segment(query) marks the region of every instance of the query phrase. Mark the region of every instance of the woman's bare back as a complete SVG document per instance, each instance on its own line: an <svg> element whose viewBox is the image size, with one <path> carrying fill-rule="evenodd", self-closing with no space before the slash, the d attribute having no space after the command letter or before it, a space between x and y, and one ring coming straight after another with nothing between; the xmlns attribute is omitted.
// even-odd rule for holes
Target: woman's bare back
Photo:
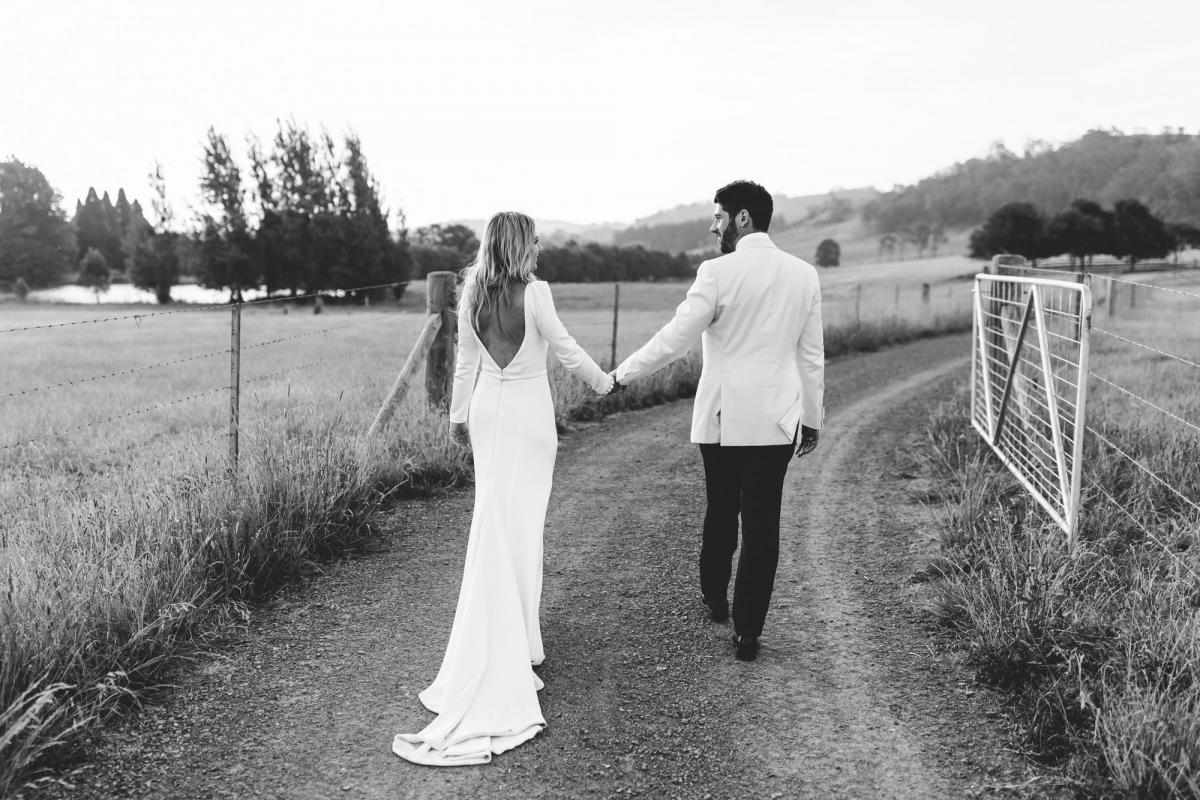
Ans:
<svg viewBox="0 0 1200 800"><path fill-rule="evenodd" d="M527 284L515 283L506 287L506 291L498 298L499 302L481 310L476 322L477 327L476 332L481 342L498 367L504 369L514 360L520 349L525 337L525 295Z"/></svg>

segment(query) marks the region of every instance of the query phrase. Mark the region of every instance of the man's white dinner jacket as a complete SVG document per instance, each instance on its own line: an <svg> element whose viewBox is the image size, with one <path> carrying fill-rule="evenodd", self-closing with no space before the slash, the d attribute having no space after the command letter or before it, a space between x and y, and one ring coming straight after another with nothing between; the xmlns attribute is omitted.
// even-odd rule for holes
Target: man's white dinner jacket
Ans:
<svg viewBox="0 0 1200 800"><path fill-rule="evenodd" d="M788 444L794 441L799 424L819 430L823 422L824 359L820 285L815 267L777 248L765 233L751 233L740 238L734 252L701 263L685 300L678 307L673 319L617 368L616 377L622 383L651 373L686 354L699 336L702 342L703 368L694 405L691 441L697 443L719 443L727 446Z"/></svg>

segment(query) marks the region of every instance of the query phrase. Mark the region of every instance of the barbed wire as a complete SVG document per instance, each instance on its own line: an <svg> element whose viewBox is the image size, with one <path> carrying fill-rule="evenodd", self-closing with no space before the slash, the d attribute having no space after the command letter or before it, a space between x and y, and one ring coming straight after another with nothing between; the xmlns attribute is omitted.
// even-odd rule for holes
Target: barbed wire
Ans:
<svg viewBox="0 0 1200 800"><path fill-rule="evenodd" d="M244 385L255 383L299 371L311 367L337 360L343 360L349 353L361 352L361 349L350 351L343 351L333 355L324 357L290 367L256 376L247 378L242 378L241 383Z"/></svg>
<svg viewBox="0 0 1200 800"><path fill-rule="evenodd" d="M130 320L138 320L195 312L229 309L236 305L247 306L275 302L287 302L321 296L328 296L331 292L320 292L302 295L264 298L238 303L230 302L215 304L182 305L168 310L152 312L141 312L133 314L67 322L60 322L0 329L0 334L97 324ZM329 290L333 292L356 292L407 285L413 281L407 281L348 289Z"/></svg>
<svg viewBox="0 0 1200 800"><path fill-rule="evenodd" d="M1086 430L1128 461L1160 485L1197 511L1200 511L1200 505L1186 496L1136 459L1111 441L1093 427L1089 425Z"/></svg>
<svg viewBox="0 0 1200 800"><path fill-rule="evenodd" d="M242 302L243 306L262 304L276 302L287 302L318 297L328 296L332 293L341 292L345 294L355 292L368 291L385 288L391 288L411 284L413 280L411 280L346 289L334 289L324 292L316 292L299 295L261 298Z"/></svg>
<svg viewBox="0 0 1200 800"><path fill-rule="evenodd" d="M1147 283L1140 281L1120 278L1104 273L1096 273L1083 270L1066 270L1043 267L1021 267L1005 266L1005 269L1019 269L1025 272L1042 273L1054 273L1077 277L1081 274L1088 278L1098 278L1116 283L1157 290L1189 297L1200 300L1200 293L1191 292L1171 287Z"/></svg>
<svg viewBox="0 0 1200 800"><path fill-rule="evenodd" d="M1147 537L1200 582L1200 575L1190 565L1154 534L1148 528L1117 500L1105 490L1098 480L1093 478L1092 483L1108 500L1131 520Z"/></svg>
<svg viewBox="0 0 1200 800"><path fill-rule="evenodd" d="M169 361L159 362L100 375L22 390L0 395L0 400L33 394L44 391L55 390L116 377L124 376L159 368L164 368L230 354L230 347L220 350ZM246 351L280 343L364 325L395 318L393 314L382 314L378 316L341 325L336 325L257 343L242 346L241 350Z"/></svg>
<svg viewBox="0 0 1200 800"><path fill-rule="evenodd" d="M116 415L91 420L87 422L60 429L32 438L8 444L0 445L0 451L8 450L47 440L64 434L99 426L114 421L133 417L221 392L229 392L229 386L225 385L212 389Z"/></svg>
<svg viewBox="0 0 1200 800"><path fill-rule="evenodd" d="M100 375L12 392L0 396L0 400L16 397L93 382L119 376L128 375L153 369L172 366L229 354L231 349L226 348L221 350L170 361L156 363Z"/></svg>
<svg viewBox="0 0 1200 800"><path fill-rule="evenodd" d="M395 314L383 314L371 318L300 333L261 342L241 346L242 351L255 349L308 337L370 324L381 321L395 319ZM229 348L222 352L230 353Z"/></svg>
<svg viewBox="0 0 1200 800"><path fill-rule="evenodd" d="M1165 352L1146 344L1121 336L1120 335L1098 327L1092 327L1093 331L1119 340L1146 350L1156 354L1196 368L1200 368L1200 363L1194 362L1180 356Z"/></svg>
<svg viewBox="0 0 1200 800"><path fill-rule="evenodd" d="M1160 406L1149 400L1138 395L1130 390L1111 381L1101 376L1093 371L1089 371L1089 375L1095 378L1105 384L1156 410L1199 433L1200 433L1200 426L1193 423Z"/></svg>

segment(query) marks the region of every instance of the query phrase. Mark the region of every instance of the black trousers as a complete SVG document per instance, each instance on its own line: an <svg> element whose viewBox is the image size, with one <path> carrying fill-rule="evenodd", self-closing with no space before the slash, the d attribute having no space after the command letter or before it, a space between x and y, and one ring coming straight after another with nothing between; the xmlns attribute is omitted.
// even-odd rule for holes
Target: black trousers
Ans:
<svg viewBox="0 0 1200 800"><path fill-rule="evenodd" d="M704 597L716 603L726 603L732 568L732 557L738 544L739 514L741 519L741 544L732 607L735 632L740 635L757 637L761 634L773 589L779 550L780 510L784 477L794 450L792 445L746 446L724 446L717 444L700 444L705 469L707 504L700 557L701 590Z"/></svg>

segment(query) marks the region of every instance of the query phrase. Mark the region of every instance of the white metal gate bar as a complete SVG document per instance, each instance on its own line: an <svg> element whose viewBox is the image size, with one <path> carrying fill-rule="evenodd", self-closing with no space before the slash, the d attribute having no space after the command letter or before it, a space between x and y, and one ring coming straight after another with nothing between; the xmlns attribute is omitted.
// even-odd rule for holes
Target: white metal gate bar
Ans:
<svg viewBox="0 0 1200 800"><path fill-rule="evenodd" d="M974 335L972 350L971 403L972 426L985 438L999 458L1072 540L1079 517L1082 441L1084 430L1091 304L1090 290L1085 284L1038 278L981 274L975 278Z"/></svg>

